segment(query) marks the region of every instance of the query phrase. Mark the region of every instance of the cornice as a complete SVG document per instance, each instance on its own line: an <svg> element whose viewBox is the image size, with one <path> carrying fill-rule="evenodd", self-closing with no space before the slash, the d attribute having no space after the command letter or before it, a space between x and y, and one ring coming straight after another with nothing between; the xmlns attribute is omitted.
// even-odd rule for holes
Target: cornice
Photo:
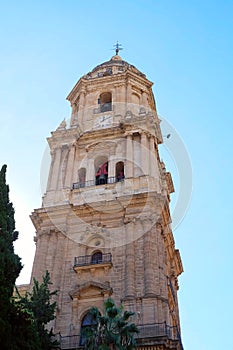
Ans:
<svg viewBox="0 0 233 350"><path fill-rule="evenodd" d="M107 84L112 85L113 89L116 83L125 84L129 83L133 85L138 84L142 86L140 88L146 87L147 89L151 89L153 83L146 78L147 77L140 76L136 73L128 69L125 72L117 74L109 75L110 76L96 77L85 79L84 77L80 78L71 91L68 95L66 99L71 102L75 99L78 92L81 87L84 87L84 92L86 88L89 92L90 92L95 90L100 87L104 86L104 84Z"/></svg>

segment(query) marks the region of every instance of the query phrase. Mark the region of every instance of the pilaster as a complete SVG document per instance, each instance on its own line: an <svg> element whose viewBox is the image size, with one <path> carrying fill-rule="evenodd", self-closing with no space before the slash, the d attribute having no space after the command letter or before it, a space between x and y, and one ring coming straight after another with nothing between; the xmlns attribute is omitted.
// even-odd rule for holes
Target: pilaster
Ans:
<svg viewBox="0 0 233 350"><path fill-rule="evenodd" d="M66 169L65 186L67 188L71 188L72 184L71 185L72 180L73 170L74 163L75 151L75 146L73 143L70 147L68 156L68 160Z"/></svg>
<svg viewBox="0 0 233 350"><path fill-rule="evenodd" d="M156 265L155 257L152 253L151 246L152 246L153 238L151 232L151 226L150 228L151 223L149 219L144 219L143 221L144 237L143 235L144 241L143 249L144 251L144 285L145 295L146 297L150 296L154 296L156 292L156 286L154 282L154 276L155 270L157 266Z"/></svg>
<svg viewBox="0 0 233 350"><path fill-rule="evenodd" d="M135 295L135 265L134 261L135 257L134 244L134 225L135 224L131 223L126 225L126 237L127 241L125 247L125 255L126 259L125 272L125 298L133 298Z"/></svg>
<svg viewBox="0 0 233 350"><path fill-rule="evenodd" d="M149 161L148 163L149 158L148 141L147 134L143 132L141 134L141 157L142 169L143 175L149 175Z"/></svg>
<svg viewBox="0 0 233 350"><path fill-rule="evenodd" d="M55 149L54 156L54 162L52 168L52 172L50 186L50 190L56 190L58 185L58 180L60 172L60 168L61 154L62 149L61 146Z"/></svg>
<svg viewBox="0 0 233 350"><path fill-rule="evenodd" d="M133 165L134 167L133 160L133 144L132 135L130 134L127 135L126 146L126 178L130 178L133 177Z"/></svg>

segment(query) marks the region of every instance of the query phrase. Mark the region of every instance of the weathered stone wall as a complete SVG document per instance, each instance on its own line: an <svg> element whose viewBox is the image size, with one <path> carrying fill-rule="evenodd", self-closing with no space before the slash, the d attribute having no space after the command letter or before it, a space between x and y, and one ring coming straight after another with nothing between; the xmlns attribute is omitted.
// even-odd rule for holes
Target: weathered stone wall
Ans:
<svg viewBox="0 0 233 350"><path fill-rule="evenodd" d="M174 190L171 177L160 160L157 147L162 141L162 137L150 82L136 68L115 57L111 61L99 66L78 81L68 97L72 108L71 124L67 127L64 120L48 140L51 151L51 164L47 188L41 209L36 209L31 216L36 229L36 252L32 276L40 280L46 269L51 273L53 288L60 290L57 299L58 308L53 331L66 335L80 334L80 326L83 317L93 304L103 310L103 302L111 295L119 305L122 301L125 308L135 312L135 320L136 324L163 323L179 326L177 292L178 288L177 277L182 271L182 265L179 253L175 248L173 236L170 227L171 220L169 209L170 193ZM112 260L95 264L74 265L75 257L90 256L99 251L112 256ZM97 185L95 176L99 165L108 162L108 179L105 184ZM124 176L119 182L116 178L116 165L119 161L124 163ZM101 97L104 92L109 99L106 112L101 112ZM145 349L166 349L163 347L154 345Z"/></svg>

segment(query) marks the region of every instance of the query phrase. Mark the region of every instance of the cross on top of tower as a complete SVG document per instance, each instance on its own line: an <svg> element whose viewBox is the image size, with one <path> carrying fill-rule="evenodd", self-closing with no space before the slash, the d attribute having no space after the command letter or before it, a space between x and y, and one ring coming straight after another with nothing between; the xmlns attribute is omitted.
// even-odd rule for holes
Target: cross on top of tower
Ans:
<svg viewBox="0 0 233 350"><path fill-rule="evenodd" d="M114 45L113 46L115 47L116 55L118 55L119 51L124 49L121 47L122 45L118 43L118 40L117 43Z"/></svg>

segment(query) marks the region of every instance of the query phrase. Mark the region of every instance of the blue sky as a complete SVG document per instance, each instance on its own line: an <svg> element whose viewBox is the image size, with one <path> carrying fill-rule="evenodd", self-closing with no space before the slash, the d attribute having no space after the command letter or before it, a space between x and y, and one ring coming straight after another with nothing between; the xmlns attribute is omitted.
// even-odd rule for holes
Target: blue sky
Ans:
<svg viewBox="0 0 233 350"><path fill-rule="evenodd" d="M218 350L222 348L233 349L232 330L232 247L233 241L229 219L232 215L232 126L233 49L232 32L233 1L120 1L43 1L36 1L2 1L0 15L0 40L1 44L0 67L0 117L1 121L0 136L0 163L9 165L7 176L16 213L17 229L21 232L15 248L26 264L18 283L25 283L29 281L34 252L34 229L29 219L30 211L41 206L40 173L41 160L46 146L46 139L62 120L70 116L70 105L65 99L77 80L84 74L113 55L112 46L118 39L124 48L120 55L146 74L153 83L158 113L171 123L183 141L188 152L193 172L193 191L189 209L182 222L174 232L176 244L181 253L185 272L180 278L179 302L184 348L188 350ZM168 168L176 168L168 158ZM162 145L161 151L166 159L167 155ZM175 182L175 186L179 189L179 184Z"/></svg>

